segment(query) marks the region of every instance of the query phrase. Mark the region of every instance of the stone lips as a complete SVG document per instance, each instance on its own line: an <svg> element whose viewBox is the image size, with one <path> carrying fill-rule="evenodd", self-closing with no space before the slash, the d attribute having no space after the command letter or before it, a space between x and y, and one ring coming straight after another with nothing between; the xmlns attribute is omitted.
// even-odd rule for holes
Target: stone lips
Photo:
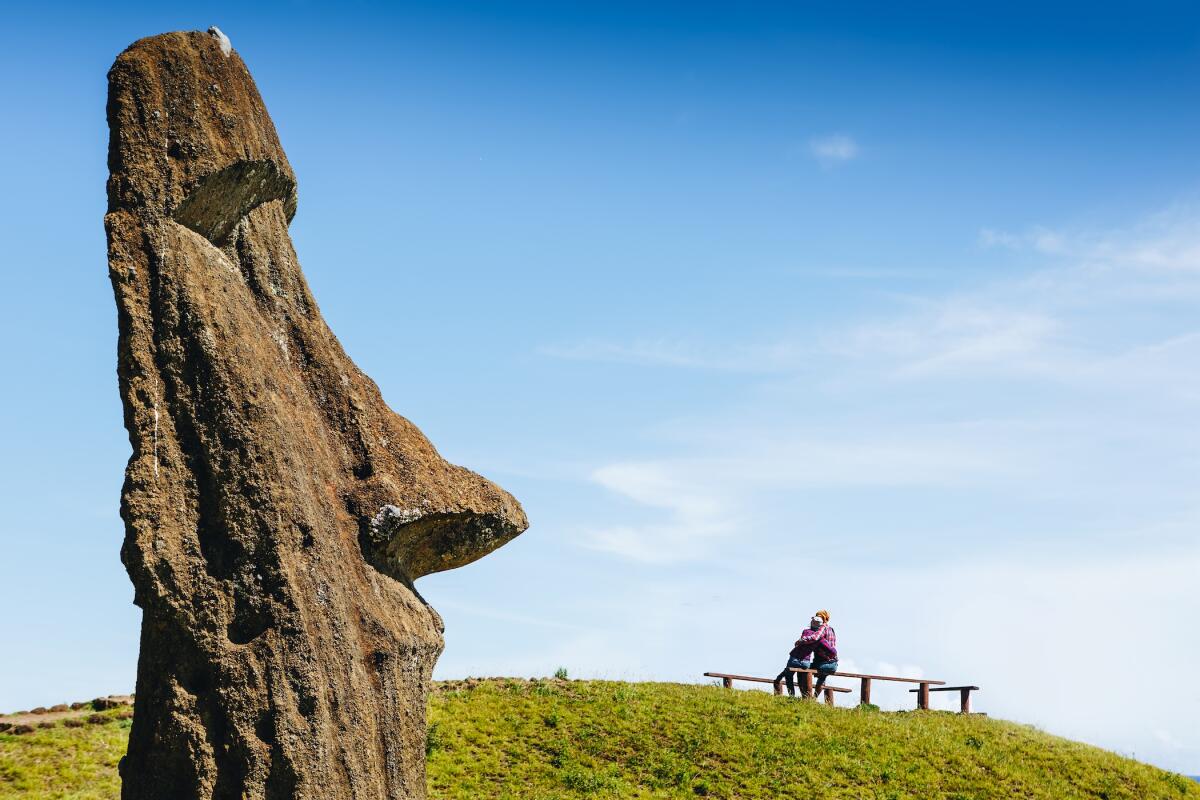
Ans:
<svg viewBox="0 0 1200 800"><path fill-rule="evenodd" d="M138 708L122 769L123 798L424 798L425 701L433 665L442 648L441 620L412 586L419 576L469 563L513 538L528 526L519 502L494 484L444 460L416 427L387 408L375 384L354 365L324 322L302 273L287 230L296 209L296 179L252 79L236 51L223 52L218 36L196 32L164 34L137 42L118 57L109 75L109 264L119 319L118 377L132 449L121 500L127 535L121 551L143 619L137 686Z"/></svg>

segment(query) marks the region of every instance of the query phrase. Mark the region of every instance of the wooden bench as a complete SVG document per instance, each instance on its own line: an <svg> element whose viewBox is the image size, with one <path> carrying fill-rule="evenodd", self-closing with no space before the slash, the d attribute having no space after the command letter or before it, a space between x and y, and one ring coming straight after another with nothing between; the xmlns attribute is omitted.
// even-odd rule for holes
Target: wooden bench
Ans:
<svg viewBox="0 0 1200 800"><path fill-rule="evenodd" d="M740 681L772 684L775 695L782 695L782 682L774 679L709 672L705 672L704 676L708 677L721 678L724 689L732 689L733 681ZM822 688L825 701L827 705L831 706L835 705L834 698L836 692L849 693L851 689L826 685ZM810 685L807 696L812 696L812 689Z"/></svg>
<svg viewBox="0 0 1200 800"><path fill-rule="evenodd" d="M929 689L929 691L960 691L960 712L963 714L970 714L970 695L971 691L979 691L979 686L939 686L941 687ZM919 689L911 689L910 692L919 692Z"/></svg>
<svg viewBox="0 0 1200 800"><path fill-rule="evenodd" d="M916 683L920 685L914 690L917 694L917 709L929 709L929 688L935 685L940 686L944 685L945 681L864 674L837 672L823 673L832 676L855 678L860 679L860 704L869 704L871 697L871 683L875 680ZM819 674L815 669L789 668L793 672L799 673L805 694L812 694L812 675Z"/></svg>

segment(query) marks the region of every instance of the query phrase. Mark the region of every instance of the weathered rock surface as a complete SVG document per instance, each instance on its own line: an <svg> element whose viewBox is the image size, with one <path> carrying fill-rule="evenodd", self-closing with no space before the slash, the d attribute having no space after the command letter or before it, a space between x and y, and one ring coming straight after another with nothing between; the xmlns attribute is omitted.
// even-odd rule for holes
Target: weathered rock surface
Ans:
<svg viewBox="0 0 1200 800"><path fill-rule="evenodd" d="M297 207L296 180L250 74L223 36L190 31L140 40L119 56L109 74L109 267L119 312L119 382L132 449L121 502L127 533L122 553L143 616L136 717L121 772L125 800L153 798L424 798L425 700L433 664L443 648L441 620L412 587L419 576L469 563L511 539L528 525L518 502L491 482L443 460L417 428L388 408L374 383L354 366L324 322L301 272L287 229Z"/></svg>

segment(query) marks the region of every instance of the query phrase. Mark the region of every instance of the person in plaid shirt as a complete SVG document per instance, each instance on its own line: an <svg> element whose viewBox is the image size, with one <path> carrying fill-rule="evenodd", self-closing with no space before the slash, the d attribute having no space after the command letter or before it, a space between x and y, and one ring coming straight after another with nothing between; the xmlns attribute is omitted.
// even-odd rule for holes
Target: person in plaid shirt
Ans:
<svg viewBox="0 0 1200 800"><path fill-rule="evenodd" d="M795 696L793 668L808 669L816 669L819 675L813 691L819 694L829 674L836 672L838 661L835 630L828 624L830 616L827 610L821 609L813 615L809 628L803 632L790 653L788 663L776 679L777 684L781 679L785 681L790 696Z"/></svg>

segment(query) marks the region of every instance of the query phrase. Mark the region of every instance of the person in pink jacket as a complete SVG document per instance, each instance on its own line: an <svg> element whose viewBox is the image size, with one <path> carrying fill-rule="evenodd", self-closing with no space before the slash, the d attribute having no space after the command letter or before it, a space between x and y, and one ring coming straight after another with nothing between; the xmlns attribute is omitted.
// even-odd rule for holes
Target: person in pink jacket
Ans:
<svg viewBox="0 0 1200 800"><path fill-rule="evenodd" d="M781 680L786 682L789 695L794 697L795 693L793 668L818 670L818 678L814 690L818 695L829 674L836 671L838 665L837 658L836 635L829 623L829 611L822 609L815 613L811 619L809 628L804 631L789 654L789 659L784 669L776 678L776 684Z"/></svg>

